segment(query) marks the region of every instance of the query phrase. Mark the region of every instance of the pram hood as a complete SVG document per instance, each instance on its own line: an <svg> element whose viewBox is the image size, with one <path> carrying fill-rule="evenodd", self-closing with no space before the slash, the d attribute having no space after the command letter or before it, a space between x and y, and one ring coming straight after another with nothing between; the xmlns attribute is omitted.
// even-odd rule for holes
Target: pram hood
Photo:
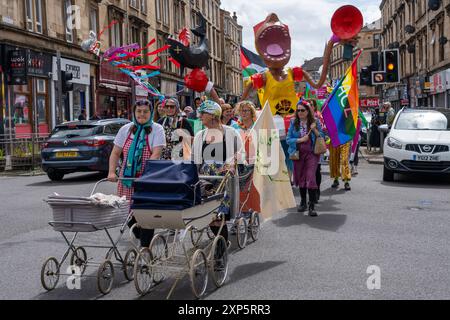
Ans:
<svg viewBox="0 0 450 320"><path fill-rule="evenodd" d="M199 182L197 167L193 162L181 162L161 160L151 160L146 162L144 173L141 177L134 182L134 186L135 190L132 199L131 209L146 209L169 210L183 210L194 206L201 203L201 192Z"/></svg>

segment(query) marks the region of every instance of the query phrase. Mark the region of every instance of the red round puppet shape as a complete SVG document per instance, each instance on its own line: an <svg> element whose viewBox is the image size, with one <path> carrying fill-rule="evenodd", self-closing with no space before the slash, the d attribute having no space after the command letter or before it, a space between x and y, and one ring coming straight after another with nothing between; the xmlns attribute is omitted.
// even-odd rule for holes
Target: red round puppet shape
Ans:
<svg viewBox="0 0 450 320"><path fill-rule="evenodd" d="M347 5L338 9L334 14L331 21L331 26L333 33L337 36L342 40L348 40L353 38L358 35L361 30L363 26L363 18L362 14L359 9L351 5Z"/></svg>
<svg viewBox="0 0 450 320"><path fill-rule="evenodd" d="M208 83L208 78L206 74L203 70L199 69L195 69L186 75L185 80L184 78L186 87L196 92L201 92L205 91L206 88Z"/></svg>

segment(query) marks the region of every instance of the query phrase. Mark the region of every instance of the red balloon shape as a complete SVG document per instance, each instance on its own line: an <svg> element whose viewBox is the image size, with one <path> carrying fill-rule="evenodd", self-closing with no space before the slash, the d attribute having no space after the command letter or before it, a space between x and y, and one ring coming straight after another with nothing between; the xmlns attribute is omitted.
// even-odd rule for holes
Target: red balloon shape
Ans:
<svg viewBox="0 0 450 320"><path fill-rule="evenodd" d="M185 86L190 89L196 92L201 92L205 91L206 88L208 83L208 79L206 74L203 70L199 69L195 69L188 73L185 77Z"/></svg>
<svg viewBox="0 0 450 320"><path fill-rule="evenodd" d="M331 21L331 28L334 34L342 40L348 40L353 38L358 35L361 30L363 26L363 16L359 9L354 6L350 5L346 5L338 9L334 14Z"/></svg>

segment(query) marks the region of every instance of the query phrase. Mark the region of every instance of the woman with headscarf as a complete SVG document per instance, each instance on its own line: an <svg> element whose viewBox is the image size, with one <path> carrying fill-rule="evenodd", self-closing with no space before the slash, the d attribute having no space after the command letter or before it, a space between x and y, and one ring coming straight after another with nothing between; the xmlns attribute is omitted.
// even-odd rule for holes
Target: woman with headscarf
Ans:
<svg viewBox="0 0 450 320"><path fill-rule="evenodd" d="M150 101L146 100L136 102L134 106L133 111L133 121L120 129L114 141L114 145L109 162L109 169L108 180L112 182L117 182L116 170L119 160L123 155L123 164L119 175L118 190L117 192L120 197L125 196L130 202L134 192L133 181L144 173L145 163L149 160L159 160L163 148L166 144L164 132L162 126L152 121L153 112L153 108ZM142 247L148 247L153 237L154 230L150 230L136 228L132 229L136 238L140 239ZM130 227L137 222L134 218L128 224Z"/></svg>
<svg viewBox="0 0 450 320"><path fill-rule="evenodd" d="M320 157L314 153L314 146L318 137L324 137L319 120L314 118L313 110L307 101L302 101L298 103L294 119L292 119L291 124L288 131L287 140L290 155L298 152L298 159L294 161L294 184L300 188L301 202L298 212L305 212L308 208L310 216L317 216L315 209L315 201L318 188L316 178L316 172ZM309 194L309 205L307 205L307 194Z"/></svg>
<svg viewBox="0 0 450 320"><path fill-rule="evenodd" d="M228 126L223 125L221 121L222 109L218 103L208 100L203 102L198 110L200 115L201 120L206 129L199 131L194 138L193 149L193 158L195 163L200 166L199 173L202 175L224 175L229 170L233 171L235 162L242 149L242 142L240 137L236 130ZM230 203L229 199L224 199L221 212L225 215L225 220L230 220ZM210 229L217 235L220 228L220 222L213 222ZM228 244L228 229L226 223L221 233Z"/></svg>
<svg viewBox="0 0 450 320"><path fill-rule="evenodd" d="M173 154L174 150L179 143L183 143L190 146L194 135L193 129L187 119L181 116L180 104L176 98L168 98L163 103L163 105L165 116L157 122L164 128L167 146L162 150L161 160L170 160L183 159L184 156L190 156L189 154L183 155L189 151L184 148L180 148L177 154Z"/></svg>

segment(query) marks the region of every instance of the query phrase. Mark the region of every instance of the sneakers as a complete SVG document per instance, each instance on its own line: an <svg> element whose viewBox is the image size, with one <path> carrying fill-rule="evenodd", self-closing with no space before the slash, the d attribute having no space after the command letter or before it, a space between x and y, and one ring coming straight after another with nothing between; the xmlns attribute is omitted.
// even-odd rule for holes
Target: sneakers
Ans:
<svg viewBox="0 0 450 320"><path fill-rule="evenodd" d="M339 185L339 180L337 179L335 179L332 185L332 188L337 188Z"/></svg>
<svg viewBox="0 0 450 320"><path fill-rule="evenodd" d="M356 166L352 166L351 171L352 176L354 176L358 175L357 167Z"/></svg>
<svg viewBox="0 0 450 320"><path fill-rule="evenodd" d="M346 191L351 191L351 188L349 182L345 182L345 183L344 187Z"/></svg>

